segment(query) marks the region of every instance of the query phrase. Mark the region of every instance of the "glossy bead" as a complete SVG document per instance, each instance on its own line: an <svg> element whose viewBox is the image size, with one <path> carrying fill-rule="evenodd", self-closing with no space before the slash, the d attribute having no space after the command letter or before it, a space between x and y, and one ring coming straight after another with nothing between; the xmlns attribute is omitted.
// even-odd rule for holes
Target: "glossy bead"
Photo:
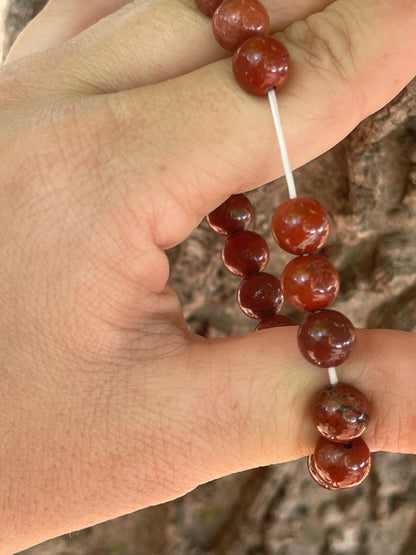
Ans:
<svg viewBox="0 0 416 555"><path fill-rule="evenodd" d="M289 55L287 50L282 43L270 37L264 37L256 36L248 39L238 48L233 57L232 62L235 77L240 86L248 92L257 95L265 95L270 88L281 89L287 80L289 69Z"/></svg>
<svg viewBox="0 0 416 555"><path fill-rule="evenodd" d="M339 443L331 442L322 437L318 441L314 454L309 457L308 466L311 475L316 482L321 486L327 489L333 490L350 488L358 485L365 479L369 472L371 467L371 455L367 445L362 438L359 438L347 443Z"/></svg>
<svg viewBox="0 0 416 555"><path fill-rule="evenodd" d="M302 324L298 327L298 345L301 352L305 358L313 364L318 366L327 368L337 366L346 360L352 350L355 343L356 337L354 326L348 318L339 312L334 310L322 310L322 311L309 315Z"/></svg>
<svg viewBox="0 0 416 555"><path fill-rule="evenodd" d="M226 49L232 51L236 50L245 40L252 36L268 36L270 23L267 11L259 0L224 0L215 12L212 19L213 34L221 46Z"/></svg>
<svg viewBox="0 0 416 555"><path fill-rule="evenodd" d="M291 318L284 315L277 314L263 319L256 325L255 331L259 331L265 329L273 328L277 327L296 326L296 322Z"/></svg>
<svg viewBox="0 0 416 555"><path fill-rule="evenodd" d="M338 293L340 280L338 273L334 266L324 257L317 255L308 255L306 256L298 257L289 262L282 272L281 280L285 299L294 307L299 310L308 311L313 311L322 309L330 305L335 299Z"/></svg>
<svg viewBox="0 0 416 555"><path fill-rule="evenodd" d="M251 231L241 231L230 236L224 245L222 252L223 263L230 272L238 276L242 277L252 273L262 271L266 266L269 260L269 250L266 241L258 234Z"/></svg>
<svg viewBox="0 0 416 555"><path fill-rule="evenodd" d="M224 0L195 0L195 2L200 11L210 18L212 17L215 11L222 2Z"/></svg>
<svg viewBox="0 0 416 555"><path fill-rule="evenodd" d="M320 203L313 199L300 196L293 199L290 199L280 205L275 211L272 220L272 230L275 240L282 249L293 254L308 254L313 253L320 249L325 243L329 234L330 228L329 218L327 213Z"/></svg>
<svg viewBox="0 0 416 555"><path fill-rule="evenodd" d="M283 298L280 281L277 277L271 274L263 272L259 272L248 276L242 280L239 286L237 294L238 303L243 312L248 316L252 318L261 319L273 315L281 309L283 302Z"/></svg>
<svg viewBox="0 0 416 555"><path fill-rule="evenodd" d="M231 196L217 208L207 216L207 222L214 231L220 235L225 236L241 231L246 230L250 224L253 218L254 212L253 208L248 198L242 194L237 194Z"/></svg>
<svg viewBox="0 0 416 555"><path fill-rule="evenodd" d="M369 420L369 402L363 394L351 385L342 383L335 385L330 385L318 393L314 398L311 405L311 414L314 424L322 436L331 441L340 442L347 442L357 438L366 430Z"/></svg>

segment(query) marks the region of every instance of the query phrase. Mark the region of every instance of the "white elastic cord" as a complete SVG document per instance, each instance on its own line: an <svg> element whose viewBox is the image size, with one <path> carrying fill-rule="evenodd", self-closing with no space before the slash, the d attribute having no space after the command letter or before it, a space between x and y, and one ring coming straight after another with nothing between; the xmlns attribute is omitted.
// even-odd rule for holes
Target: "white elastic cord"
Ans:
<svg viewBox="0 0 416 555"><path fill-rule="evenodd" d="M336 369L335 367L329 367L328 370L329 379L332 386L334 386L338 385L339 381Z"/></svg>
<svg viewBox="0 0 416 555"><path fill-rule="evenodd" d="M278 140L285 174L290 200L297 197L296 188L293 175L283 131L278 105L275 89L273 88L268 90L268 96L271 110ZM328 370L329 379L332 386L336 386L339 382L337 372L335 367L330 367Z"/></svg>
<svg viewBox="0 0 416 555"><path fill-rule="evenodd" d="M280 149L289 195L290 199L296 198L297 194L292 170L287 149L282 126L275 89L272 88L268 90L268 96L271 110L276 131Z"/></svg>

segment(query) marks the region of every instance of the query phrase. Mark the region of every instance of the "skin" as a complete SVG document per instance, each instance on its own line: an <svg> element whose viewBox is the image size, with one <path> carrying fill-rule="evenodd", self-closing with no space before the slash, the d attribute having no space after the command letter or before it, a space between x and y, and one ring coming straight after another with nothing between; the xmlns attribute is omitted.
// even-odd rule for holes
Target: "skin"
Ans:
<svg viewBox="0 0 416 555"><path fill-rule="evenodd" d="M312 452L317 436L305 412L310 396L328 380L322 372L313 370L297 351L295 328L281 328L213 342L188 333L176 293L166 285L169 271L165 250L184 240L202 218L231 194L250 190L282 174L267 101L244 93L234 82L228 56L212 39L209 21L196 11L192 0L109 1L53 0L20 36L0 72L0 250L0 374L2 398L0 405L0 554L15 552L55 536L177 497L204 482L240 470L299 458ZM364 118L386 104L416 74L415 1L352 0L283 2L265 1L277 36L286 44L292 58L292 78L279 95L286 137L293 164L297 167L332 147ZM371 449L416 453L415 357L416 336L404 332L359 330L357 347L342 369L349 382L368 395L374 409L366 437Z"/></svg>

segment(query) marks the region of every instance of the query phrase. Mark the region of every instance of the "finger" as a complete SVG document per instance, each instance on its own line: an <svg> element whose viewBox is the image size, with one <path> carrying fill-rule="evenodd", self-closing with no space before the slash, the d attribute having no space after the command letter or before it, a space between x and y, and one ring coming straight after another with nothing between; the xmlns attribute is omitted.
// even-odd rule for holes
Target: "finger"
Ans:
<svg viewBox="0 0 416 555"><path fill-rule="evenodd" d="M59 51L59 66L53 58L46 60L44 66L44 86L48 89L48 82L56 88L60 83L67 87L68 77L77 85L77 90L88 92L107 92L133 88L169 79L230 55L217 44L212 35L210 20L198 11L193 0L154 0L144 3L140 0L136 0L124 9L104 19L84 33L74 38L70 49L64 48ZM63 42L103 16L106 8L98 8L96 2L86 8L85 3L80 6L81 0L71 0L69 9L64 2L54 2L43 11L25 31L9 56L11 60L34 51ZM272 29L279 30L296 20L327 6L332 0L304 0L295 3L277 2L269 0L265 3L270 12ZM110 5L113 11L122 4L122 0L114 0Z"/></svg>
<svg viewBox="0 0 416 555"><path fill-rule="evenodd" d="M258 332L242 338L212 341L197 340L184 352L147 366L127 369L123 366L105 380L101 374L96 388L81 376L76 387L77 395L70 400L71 414L69 421L63 420L62 401L68 403L65 388L56 401L57 421L53 427L41 411L29 429L29 445L24 445L18 458L5 457L4 474L11 473L15 483L26 483L31 468L44 468L48 450L53 449L53 463L41 477L31 482L17 502L12 495L12 502L3 519L11 530L19 508L25 507L26 538L20 538L14 551L39 541L175 498L210 480L247 469L299 458L312 453L318 436L308 414L311 397L328 383L326 372L305 362L297 351L295 328ZM416 420L414 358L416 350L416 336L401 332L359 331L356 350L338 371L343 381L352 384L368 396L372 406L370 423L364 437L371 449L416 452L415 424ZM315 488L315 483L307 481L306 463L304 491ZM37 449L40 428L45 449ZM76 445L76 457L68 457L68 449ZM81 436L69 433L68 429L85 430Z"/></svg>
<svg viewBox="0 0 416 555"><path fill-rule="evenodd" d="M140 167L141 179L147 166L146 182L156 177L159 185L144 191L131 183L131 201L136 207L144 204L143 193L155 209L149 213L149 224L158 247L168 248L183 240L202 217L231 194L254 188L282 174L281 163L267 100L248 95L237 86L233 78L229 61L223 60L195 72L155 86L109 97L119 127L123 128L121 142L114 148ZM293 165L297 167L326 151L348 134L360 121L388 102L408 83L415 73L416 45L414 30L416 23L416 11L413 2L402 0L394 5L373 0L358 5L347 0L339 0L322 13L313 16L305 22L296 23L280 36L289 49L292 59L292 74L289 83L279 93L283 124ZM138 158L138 154L153 161L147 165ZM171 225L169 214L176 214L175 225ZM367 31L370 25L372 30L370 37Z"/></svg>
<svg viewBox="0 0 416 555"><path fill-rule="evenodd" d="M29 23L14 43L6 59L9 62L30 54L50 48L69 40L98 21L124 6L132 0L112 0L105 2L98 0L91 0L87 2L80 0L50 0L43 10Z"/></svg>
<svg viewBox="0 0 416 555"><path fill-rule="evenodd" d="M194 0L159 0L143 4L140 0L136 0L130 7L129 13L116 14L93 29L90 36L78 37L74 63L79 63L79 54L83 53L84 71L79 74L85 83L90 82L94 88L105 92L132 88L166 80L230 55L230 53L221 48L213 38L210 20L197 11ZM264 3L269 12L272 31L282 30L291 23L327 6L333 0L303 0L295 3L283 1L265 0Z"/></svg>
<svg viewBox="0 0 416 555"><path fill-rule="evenodd" d="M216 474L221 475L245 469L300 458L313 452L318 435L311 422L309 413L311 397L328 384L328 375L325 369L314 367L304 360L297 347L296 328L289 327L262 333L257 332L244 337L210 341L208 346L197 342L189 361L192 367L202 369L191 378L196 380L194 390L204 394L191 396L192 410L198 414L191 419L201 427L201 441L195 448L203 450L202 438L209 438L202 456L206 462L211 451ZM371 407L370 423L365 433L365 439L372 451L382 450L414 454L416 447L416 434L414 425L416 420L414 360L416 352L416 335L404 332L381 330L358 330L356 346L351 356L338 370L340 381L353 385L368 397Z"/></svg>
<svg viewBox="0 0 416 555"><path fill-rule="evenodd" d="M156 377L151 389L165 392L163 422L157 421L158 413L150 427L155 434L148 447L149 461L151 450L157 478L154 494L161 484L173 486L172 497L185 493L199 484L215 478L251 468L293 460L306 456L313 452L319 435L312 424L309 411L312 397L329 382L326 370L314 367L302 359L297 346L296 329L291 327L251 334L247 336L195 343L188 354L188 364L180 369L174 362L170 382L166 383L166 373ZM363 437L372 451L380 450L407 453L416 452L416 420L414 359L416 351L416 336L406 332L358 330L356 347L352 355L338 370L340 381L353 385L369 399L371 408L370 423ZM131 402L127 405L134 407L133 400L139 395L138 384L131 383ZM136 406L132 414L125 416L130 422L138 422L140 407ZM145 502L153 503L166 500L153 498ZM170 476L175 476L174 485L170 481Z"/></svg>

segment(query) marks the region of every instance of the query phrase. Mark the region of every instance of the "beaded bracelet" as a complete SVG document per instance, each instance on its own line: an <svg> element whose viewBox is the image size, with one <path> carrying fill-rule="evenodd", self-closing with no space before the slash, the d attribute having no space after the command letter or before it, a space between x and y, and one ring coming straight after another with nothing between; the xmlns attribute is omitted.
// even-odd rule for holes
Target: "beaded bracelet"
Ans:
<svg viewBox="0 0 416 555"><path fill-rule="evenodd" d="M236 80L247 92L257 95L268 95L279 144L289 192L289 199L277 208L272 219L272 232L275 240L282 249L297 256L288 263L282 273L281 280L264 271L269 259L269 250L266 242L260 235L248 230L253 217L253 206L244 194L233 195L207 216L208 223L215 232L227 239L221 252L224 265L231 273L242 278L237 293L238 304L246 315L259 321L256 330L274 327L296 325L291 318L278 314L285 298L295 309L311 313L298 328L297 339L300 352L313 365L328 369L330 384L315 395L311 405L311 416L320 436L314 452L308 459L308 468L313 479L325 489L340 489L353 487L361 483L369 473L371 465L370 451L361 436L368 424L368 401L362 393L350 385L339 382L336 369L350 354L355 342L355 331L351 322L342 313L327 308L335 299L339 290L339 274L327 259L315 253L326 243L330 228L329 218L324 208L314 199L297 195L283 134L275 92L286 83L289 71L289 55L284 45L268 35L270 22L266 8L257 0L195 0L199 9L212 20L213 34L221 46L233 52L232 65Z"/></svg>

